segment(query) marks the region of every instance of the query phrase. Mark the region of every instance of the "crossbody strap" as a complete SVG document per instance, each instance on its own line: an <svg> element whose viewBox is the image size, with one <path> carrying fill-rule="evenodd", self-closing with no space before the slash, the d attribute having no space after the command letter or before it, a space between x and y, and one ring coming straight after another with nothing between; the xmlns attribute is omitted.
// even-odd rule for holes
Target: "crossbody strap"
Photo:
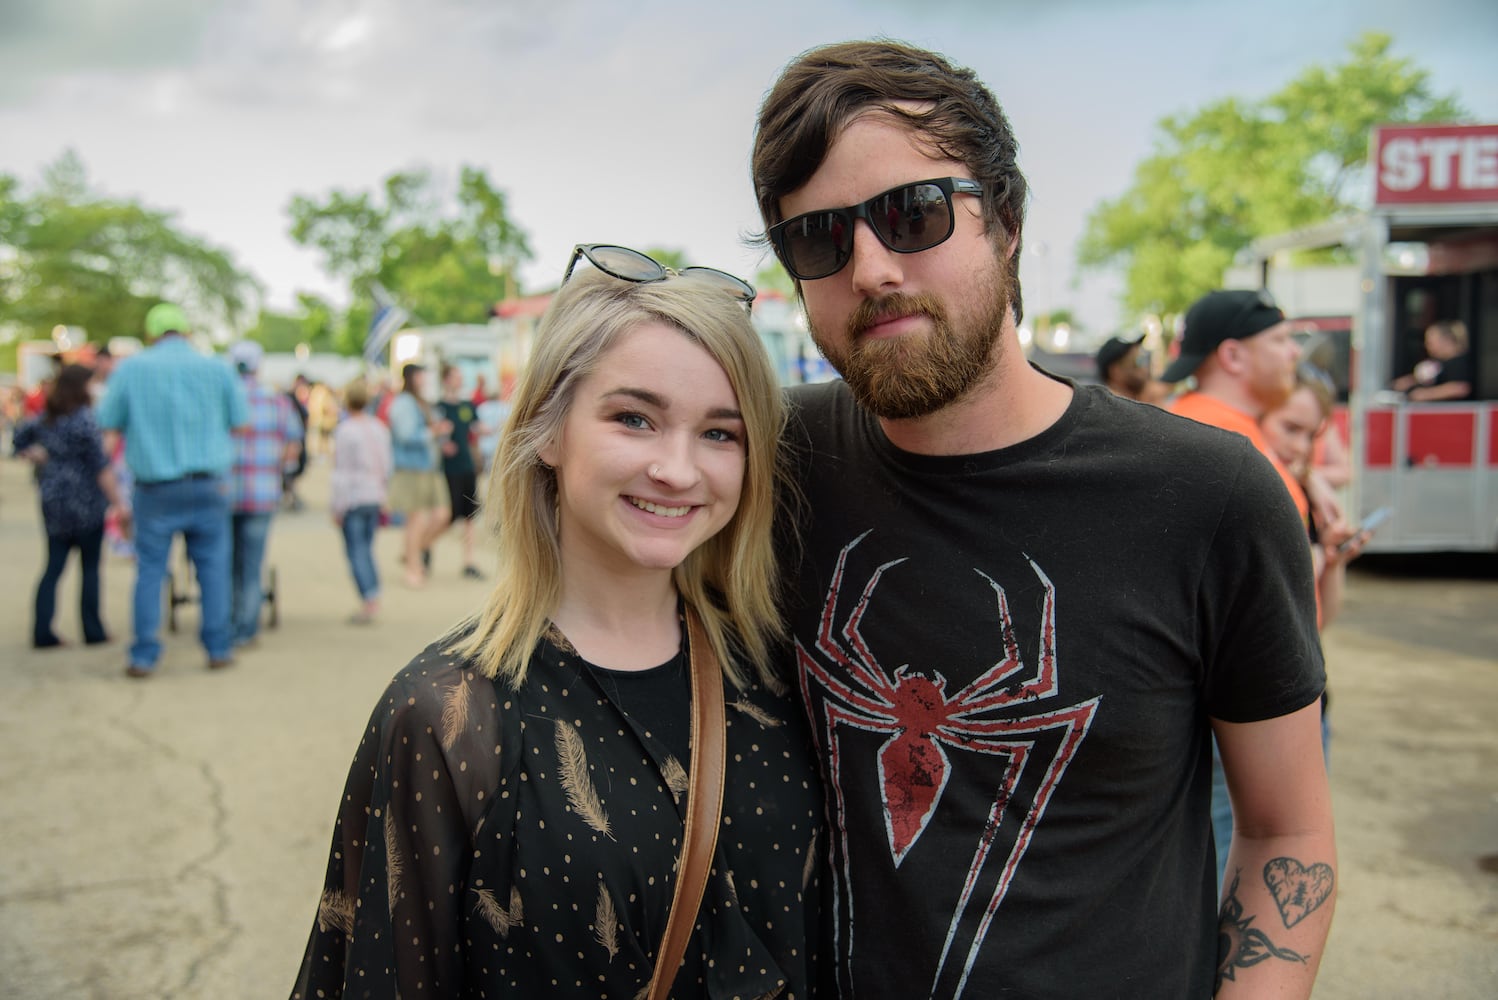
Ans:
<svg viewBox="0 0 1498 1000"><path fill-rule="evenodd" d="M725 776L725 713L720 665L694 609L688 604L686 611L690 662L692 709L688 798L682 850L672 904L648 993L649 1000L667 1000L696 921L714 857L719 828Z"/></svg>

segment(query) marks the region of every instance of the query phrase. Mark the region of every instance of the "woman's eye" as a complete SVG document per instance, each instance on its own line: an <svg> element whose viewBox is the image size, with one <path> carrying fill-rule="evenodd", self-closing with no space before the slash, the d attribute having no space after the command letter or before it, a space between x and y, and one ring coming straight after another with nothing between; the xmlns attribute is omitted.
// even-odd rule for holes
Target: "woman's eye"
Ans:
<svg viewBox="0 0 1498 1000"><path fill-rule="evenodd" d="M740 439L740 435L734 431L722 428L715 428L707 431L705 436L710 440L723 443L737 443Z"/></svg>
<svg viewBox="0 0 1498 1000"><path fill-rule="evenodd" d="M637 413L627 412L616 415L615 420L624 426L631 429L648 429L649 423L643 415Z"/></svg>

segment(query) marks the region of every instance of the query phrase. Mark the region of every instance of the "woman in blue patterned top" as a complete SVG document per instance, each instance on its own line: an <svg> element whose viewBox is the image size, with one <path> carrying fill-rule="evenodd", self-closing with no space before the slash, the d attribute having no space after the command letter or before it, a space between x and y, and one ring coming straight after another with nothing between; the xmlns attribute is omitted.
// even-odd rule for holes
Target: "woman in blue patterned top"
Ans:
<svg viewBox="0 0 1498 1000"><path fill-rule="evenodd" d="M36 649L63 645L52 629L57 584L71 549L79 549L82 575L81 612L84 640L91 645L109 641L100 614L99 564L106 512L114 506L123 528L127 528L129 513L120 504L114 475L103 449L101 435L90 408L88 387L93 373L85 366L73 364L63 367L47 399L44 413L16 429L13 441L14 453L34 464L47 540L48 560L35 594L33 644Z"/></svg>

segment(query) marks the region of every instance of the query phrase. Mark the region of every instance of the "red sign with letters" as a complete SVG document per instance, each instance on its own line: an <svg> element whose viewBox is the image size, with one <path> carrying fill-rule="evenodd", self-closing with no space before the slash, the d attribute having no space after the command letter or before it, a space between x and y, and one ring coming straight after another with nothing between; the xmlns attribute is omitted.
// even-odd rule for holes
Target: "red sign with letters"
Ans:
<svg viewBox="0 0 1498 1000"><path fill-rule="evenodd" d="M1376 184L1375 205L1440 204L1484 202L1498 203L1498 124L1470 125L1432 125L1385 126L1375 129L1373 160Z"/></svg>

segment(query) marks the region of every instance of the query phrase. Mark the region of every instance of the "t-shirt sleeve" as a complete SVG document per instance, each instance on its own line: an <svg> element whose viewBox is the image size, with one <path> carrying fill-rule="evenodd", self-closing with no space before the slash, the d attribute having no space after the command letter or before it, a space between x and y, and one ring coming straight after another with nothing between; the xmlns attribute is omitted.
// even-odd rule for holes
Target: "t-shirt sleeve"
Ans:
<svg viewBox="0 0 1498 1000"><path fill-rule="evenodd" d="M462 980L461 927L459 896L472 846L454 780L441 745L443 710L441 697L410 668L393 681L373 713L351 767L337 821L317 917L292 994L293 999L343 995L382 998L459 995Z"/></svg>
<svg viewBox="0 0 1498 1000"><path fill-rule="evenodd" d="M1206 563L1198 595L1198 617L1204 669L1204 698L1209 716L1228 722L1243 723L1278 717L1299 710L1318 698L1325 686L1325 672L1317 629L1314 581L1308 539L1293 504L1272 465L1245 440L1239 449L1241 457Z"/></svg>
<svg viewBox="0 0 1498 1000"><path fill-rule="evenodd" d="M102 428L110 430L123 430L126 418L126 396L131 367L123 362L106 384L105 392L97 408L97 421Z"/></svg>
<svg viewBox="0 0 1498 1000"><path fill-rule="evenodd" d="M1472 383L1472 362L1471 355L1465 353L1450 359L1443 363L1435 384L1443 384L1455 382Z"/></svg>

